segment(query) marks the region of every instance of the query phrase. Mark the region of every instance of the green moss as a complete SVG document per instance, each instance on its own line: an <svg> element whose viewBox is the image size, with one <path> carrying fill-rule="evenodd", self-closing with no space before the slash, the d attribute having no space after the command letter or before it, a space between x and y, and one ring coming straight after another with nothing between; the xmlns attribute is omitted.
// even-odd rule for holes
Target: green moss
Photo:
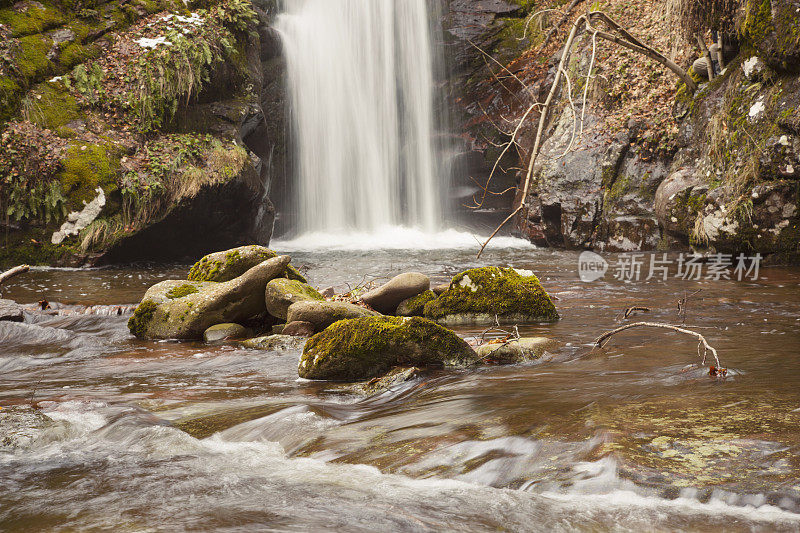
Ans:
<svg viewBox="0 0 800 533"><path fill-rule="evenodd" d="M62 163L63 170L59 174L59 179L66 194L69 199L69 206L71 210L80 210L86 201L87 203L96 197L96 188L101 187L107 195L117 189L115 178L119 167L119 160L111 155L106 147L98 145L74 145L67 150L66 156Z"/></svg>
<svg viewBox="0 0 800 533"><path fill-rule="evenodd" d="M741 27L741 33L747 42L757 47L760 43L766 39L768 35L774 31L774 26L772 20L772 11L771 0L748 0L746 6L746 15Z"/></svg>
<svg viewBox="0 0 800 533"><path fill-rule="evenodd" d="M135 310L133 315L128 322L128 328L131 333L138 338L143 338L146 336L147 328L153 318L154 314L158 307L152 300L147 300L140 303Z"/></svg>
<svg viewBox="0 0 800 533"><path fill-rule="evenodd" d="M26 107L29 120L42 128L55 130L80 117L78 110L78 104L75 98L66 91L59 90L50 84L42 84L27 100Z"/></svg>
<svg viewBox="0 0 800 533"><path fill-rule="evenodd" d="M13 232L0 236L0 269L10 268L18 264L41 265L53 265L67 263L72 256L81 251L67 242L60 245L53 245L50 240L53 228L35 227L27 230Z"/></svg>
<svg viewBox="0 0 800 533"><path fill-rule="evenodd" d="M61 12L50 6L42 5L38 6L34 4L30 6L24 11L18 11L12 8L0 9L0 24L4 24L10 28L13 37L17 37L39 33L63 24L65 20Z"/></svg>
<svg viewBox="0 0 800 533"><path fill-rule="evenodd" d="M309 379L323 379L341 381L353 381L380 376L394 366L463 365L472 363L476 358L473 350L453 332L426 319L417 317L411 318L378 316L338 321L322 332L315 335L306 343L299 365L299 376Z"/></svg>
<svg viewBox="0 0 800 533"><path fill-rule="evenodd" d="M530 319L547 321L558 320L559 316L552 301L535 276L522 276L511 268L485 267L465 271L453 278L450 288L433 301L425 305L425 317L437 320L451 315L474 314L484 314L502 316L526 317Z"/></svg>
<svg viewBox="0 0 800 533"><path fill-rule="evenodd" d="M184 297L198 292L198 289L194 286L190 284L184 284L179 286L172 289L166 293L166 297L170 299L176 299Z"/></svg>
<svg viewBox="0 0 800 533"><path fill-rule="evenodd" d="M7 121L17 114L21 100L22 90L15 80L9 77L4 76L0 76L0 123Z"/></svg>
<svg viewBox="0 0 800 533"><path fill-rule="evenodd" d="M220 282L229 281L243 274L248 270L268 259L274 258L278 255L273 251L261 246L252 245L221 252L217 252L203 257L191 267L187 279L191 281L213 281Z"/></svg>
<svg viewBox="0 0 800 533"><path fill-rule="evenodd" d="M395 313L398 316L423 316L424 312L424 308L427 303L436 299L436 295L433 291L429 290L404 301L399 304Z"/></svg>
<svg viewBox="0 0 800 533"><path fill-rule="evenodd" d="M58 61L61 66L66 69L70 69L79 64L95 58L99 56L101 51L100 47L94 44L88 45L82 45L76 42L72 42L63 47L59 55Z"/></svg>
<svg viewBox="0 0 800 533"><path fill-rule="evenodd" d="M52 41L48 38L43 37L39 35L31 35L33 36L24 37L19 40L20 48L20 52L17 58L17 65L23 76L27 79L39 79L53 72L53 63L46 57L52 46Z"/></svg>

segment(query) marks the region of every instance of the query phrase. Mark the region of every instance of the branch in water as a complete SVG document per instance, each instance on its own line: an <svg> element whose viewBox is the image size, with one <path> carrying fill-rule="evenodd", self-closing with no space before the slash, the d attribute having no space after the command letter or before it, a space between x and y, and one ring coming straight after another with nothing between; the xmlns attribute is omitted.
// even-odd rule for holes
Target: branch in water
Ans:
<svg viewBox="0 0 800 533"><path fill-rule="evenodd" d="M695 337L699 340L698 349L698 355L702 357L702 364L705 364L706 356L710 351L716 362L716 369L723 370L719 361L716 349L709 345L705 338L699 333L673 325L660 323L642 322L637 322L622 326L611 331L605 333L593 341L595 346L602 348L605 341L612 336L625 330L637 327L650 327L666 329L690 335ZM703 351L701 355L700 351L701 347Z"/></svg>
<svg viewBox="0 0 800 533"><path fill-rule="evenodd" d="M29 271L30 267L27 265L19 265L0 274L0 284L1 284L12 277Z"/></svg>

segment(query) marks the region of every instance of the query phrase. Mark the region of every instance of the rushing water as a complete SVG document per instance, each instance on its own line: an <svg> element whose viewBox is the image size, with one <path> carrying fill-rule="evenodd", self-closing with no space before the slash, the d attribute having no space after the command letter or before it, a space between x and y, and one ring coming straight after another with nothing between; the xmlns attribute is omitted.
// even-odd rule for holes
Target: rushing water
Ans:
<svg viewBox="0 0 800 533"><path fill-rule="evenodd" d="M437 147L434 78L437 53L432 46L430 4L429 0L286 0L276 25L282 36L287 64L288 90L295 148L297 222L293 225L299 233L348 230L373 231L383 226L413 225L432 232L441 224L441 193L447 173Z"/></svg>
<svg viewBox="0 0 800 533"><path fill-rule="evenodd" d="M800 529L800 366L800 270L765 268L757 282L716 281L620 282L611 279L582 284L576 274L577 254L523 248L491 249L484 262L533 269L553 296L563 318L558 324L526 325L521 333L557 338L562 346L536 363L431 372L380 395L363 398L336 390L338 385L297 380L298 350L275 352L241 349L234 345L136 341L126 332L126 316L83 314L83 305L135 303L150 283L186 274L186 267L92 270L39 270L14 279L2 296L32 303L43 298L64 303L60 316L28 315L26 324L0 324L0 531L115 529L124 531L193 530L488 531L628 530L789 531ZM293 263L307 266L309 279L319 287L351 285L413 269L428 273L436 283L475 263L473 249L462 250L293 252ZM620 310L637 303L651 307L647 320L676 322L676 298L701 288L688 307L687 325L704 333L731 372L726 380L714 380L696 366L696 342L669 332L634 330L614 338L604 350L590 350L591 339L616 324ZM483 328L463 328L462 336L480 334Z"/></svg>

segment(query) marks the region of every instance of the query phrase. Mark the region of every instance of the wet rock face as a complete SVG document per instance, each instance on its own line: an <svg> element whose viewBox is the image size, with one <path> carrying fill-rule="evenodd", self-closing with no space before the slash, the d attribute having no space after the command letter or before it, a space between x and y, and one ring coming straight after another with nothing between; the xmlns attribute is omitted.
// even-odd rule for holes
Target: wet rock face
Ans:
<svg viewBox="0 0 800 533"><path fill-rule="evenodd" d="M527 200L527 207L517 221L517 231L539 246L575 248L596 248L613 251L654 250L660 239L658 223L652 212L652 204L656 189L667 173L667 164L657 160L645 162L638 154L631 151L629 131L624 131L613 137L604 132L597 117L587 112L582 136L573 140L573 113L565 108L559 115L552 133L544 142L535 170L537 176Z"/></svg>
<svg viewBox="0 0 800 533"><path fill-rule="evenodd" d="M353 381L374 378L382 375L395 366L425 366L464 365L475 361L475 353L467 343L453 332L423 318L379 317L369 317L357 319L340 321L310 339L306 344L299 364L298 373L302 378L341 381Z"/></svg>

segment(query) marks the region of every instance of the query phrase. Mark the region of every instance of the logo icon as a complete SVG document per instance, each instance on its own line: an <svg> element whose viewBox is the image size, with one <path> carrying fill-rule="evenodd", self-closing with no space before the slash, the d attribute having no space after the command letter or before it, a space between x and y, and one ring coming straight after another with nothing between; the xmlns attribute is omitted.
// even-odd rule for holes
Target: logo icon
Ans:
<svg viewBox="0 0 800 533"><path fill-rule="evenodd" d="M580 254L578 262L580 281L587 282L591 282L603 277L608 269L608 262L596 253L589 251L585 251Z"/></svg>

